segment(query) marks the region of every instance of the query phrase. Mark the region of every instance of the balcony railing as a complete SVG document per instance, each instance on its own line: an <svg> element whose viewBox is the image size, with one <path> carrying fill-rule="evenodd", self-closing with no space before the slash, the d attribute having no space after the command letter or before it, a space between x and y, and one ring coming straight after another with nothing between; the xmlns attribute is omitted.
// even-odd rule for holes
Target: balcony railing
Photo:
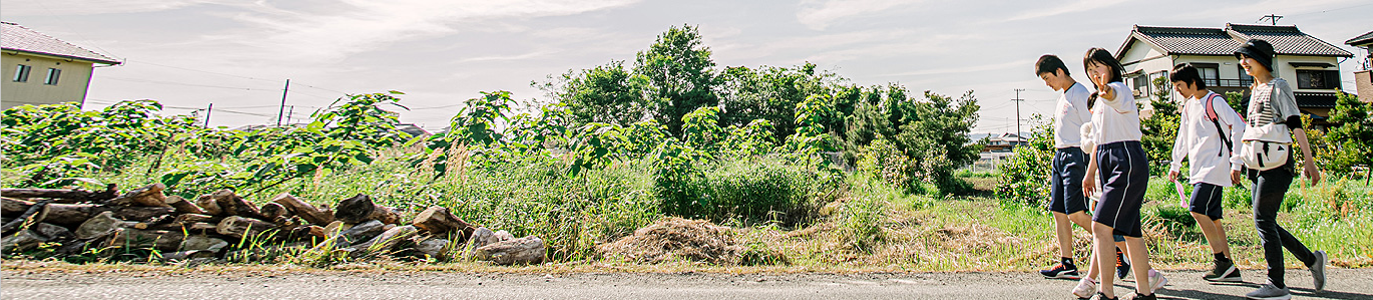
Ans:
<svg viewBox="0 0 1373 300"><path fill-rule="evenodd" d="M1205 81L1208 86L1223 87L1247 87L1253 84L1253 78L1242 78L1240 79L1205 79Z"/></svg>

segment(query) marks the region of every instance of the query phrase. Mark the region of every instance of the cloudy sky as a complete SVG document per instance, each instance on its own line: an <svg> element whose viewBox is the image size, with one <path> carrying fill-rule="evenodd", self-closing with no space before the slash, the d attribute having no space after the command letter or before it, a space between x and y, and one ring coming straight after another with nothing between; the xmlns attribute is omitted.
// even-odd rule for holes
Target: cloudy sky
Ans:
<svg viewBox="0 0 1373 300"><path fill-rule="evenodd" d="M688 24L699 26L718 66L789 66L810 61L865 85L899 82L916 91L928 90L954 95L973 89L983 105L978 132L1014 131L1014 88L1025 88L1023 114L1048 112L1057 96L1031 73L1034 60L1043 53L1060 53L1076 71L1083 51L1095 46L1116 50L1134 25L1222 27L1227 23L1254 23L1265 14L1285 15L1278 24L1290 25L1360 55L1364 54L1342 42L1372 29L1373 3L1363 0L1231 1L1146 1L1014 1L822 0L787 1L499 0L284 1L178 0L7 0L0 4L0 18L118 58L124 65L97 69L87 101L95 109L123 99L157 99L173 113L186 113L214 102L212 125L233 126L274 122L285 79L292 80L287 104L294 105L297 119L345 94L399 90L407 93L402 100L414 110L402 113L402 120L430 129L443 128L465 99L478 96L480 91L508 90L523 100L545 97L529 83L573 69L588 68L615 60L630 60L670 26ZM1355 58L1342 63L1345 90L1351 90Z"/></svg>

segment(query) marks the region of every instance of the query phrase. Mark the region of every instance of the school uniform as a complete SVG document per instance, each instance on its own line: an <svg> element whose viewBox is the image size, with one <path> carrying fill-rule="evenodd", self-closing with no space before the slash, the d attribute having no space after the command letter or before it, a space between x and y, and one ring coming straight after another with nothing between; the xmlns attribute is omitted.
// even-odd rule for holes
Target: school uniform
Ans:
<svg viewBox="0 0 1373 300"><path fill-rule="evenodd" d="M1186 99L1182 108L1178 131L1172 154L1171 172L1179 172L1184 159L1190 161L1189 181L1194 187L1189 206L1189 211L1208 216L1215 221L1223 218L1222 203L1223 188L1232 186L1230 172L1242 170L1243 162L1238 153L1243 145L1240 141L1245 132L1245 124L1238 114L1228 104L1225 99L1213 92L1209 92L1203 97ZM1215 123L1208 118L1207 100L1214 111L1216 118ZM1217 123L1221 126L1220 131L1216 127ZM1223 131L1227 136L1219 136ZM1226 141L1232 141L1228 147Z"/></svg>
<svg viewBox="0 0 1373 300"><path fill-rule="evenodd" d="M1080 82L1063 91L1057 102L1053 124L1054 129L1055 154L1052 161L1051 180L1051 197L1048 210L1067 214L1088 211L1088 199L1082 195L1081 184L1085 176L1088 163L1088 157L1081 148L1083 140L1080 130L1084 124L1090 121L1090 115L1086 102L1090 92Z"/></svg>
<svg viewBox="0 0 1373 300"><path fill-rule="evenodd" d="M1093 213L1093 221L1113 227L1115 234L1130 237L1143 237L1140 212L1148 182L1148 159L1140 143L1142 134L1140 130L1138 110L1130 89L1122 82L1112 82L1107 85L1113 89L1116 99L1099 98L1097 106L1093 111L1091 121L1097 143L1096 156L1099 176L1103 179L1101 199Z"/></svg>

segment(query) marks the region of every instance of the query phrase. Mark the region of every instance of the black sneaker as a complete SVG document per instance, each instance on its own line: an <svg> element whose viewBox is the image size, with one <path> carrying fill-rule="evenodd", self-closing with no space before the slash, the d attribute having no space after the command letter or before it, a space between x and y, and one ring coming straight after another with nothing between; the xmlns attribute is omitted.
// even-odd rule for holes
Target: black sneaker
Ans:
<svg viewBox="0 0 1373 300"><path fill-rule="evenodd" d="M1136 294L1130 299L1135 300L1157 300L1156 293L1152 293L1148 295L1142 295Z"/></svg>
<svg viewBox="0 0 1373 300"><path fill-rule="evenodd" d="M1093 300L1117 300L1120 298L1107 298L1103 293L1099 292L1098 292L1090 299Z"/></svg>
<svg viewBox="0 0 1373 300"><path fill-rule="evenodd" d="M1204 280L1212 282L1243 282L1242 278L1240 274L1240 270L1234 265L1232 261L1226 261L1216 260L1213 269L1203 276Z"/></svg>
<svg viewBox="0 0 1373 300"><path fill-rule="evenodd" d="M1080 278L1078 270L1074 265L1066 263L1060 263L1048 270L1042 270L1038 272L1048 279L1071 279L1075 280Z"/></svg>
<svg viewBox="0 0 1373 300"><path fill-rule="evenodd" d="M1124 280L1129 274L1131 270L1131 266L1125 258L1125 257L1118 247L1116 252L1117 256L1116 269L1116 274L1120 279Z"/></svg>

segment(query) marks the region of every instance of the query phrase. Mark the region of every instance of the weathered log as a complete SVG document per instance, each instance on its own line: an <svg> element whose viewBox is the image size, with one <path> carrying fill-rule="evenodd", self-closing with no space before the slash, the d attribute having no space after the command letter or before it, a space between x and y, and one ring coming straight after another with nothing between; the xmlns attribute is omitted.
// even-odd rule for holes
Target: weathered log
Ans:
<svg viewBox="0 0 1373 300"><path fill-rule="evenodd" d="M369 196L362 194L340 201L335 210L334 219L354 224L364 222L368 220L378 220L385 224L398 224L400 220L400 214L393 208L382 206L374 203Z"/></svg>
<svg viewBox="0 0 1373 300"><path fill-rule="evenodd" d="M489 229L484 227L480 227L475 230L467 241L465 249L467 249L469 256L478 248L499 242L494 236L494 232Z"/></svg>
<svg viewBox="0 0 1373 300"><path fill-rule="evenodd" d="M0 233L7 234L14 230L18 229L26 223L31 224L36 224L42 222L46 215L47 211L46 207L52 200L41 200L28 207L25 212L19 215L14 219L7 222L0 226Z"/></svg>
<svg viewBox="0 0 1373 300"><path fill-rule="evenodd" d="M143 230L124 228L119 230L116 230L110 241L110 245L114 247L135 248L152 248L162 251L176 251L185 237L179 231L153 230Z"/></svg>
<svg viewBox="0 0 1373 300"><path fill-rule="evenodd" d="M118 219L113 216L113 212L109 211L105 211L90 218L81 224L74 233L77 239L93 239L108 235L112 233L118 229L129 225L129 223Z"/></svg>
<svg viewBox="0 0 1373 300"><path fill-rule="evenodd" d="M55 203L102 202L114 198L118 195L115 184L108 184L106 190L97 192L78 189L0 189L0 196L8 197L29 199L42 198L53 199Z"/></svg>
<svg viewBox="0 0 1373 300"><path fill-rule="evenodd" d="M341 239L341 245L351 245L368 240L380 234L387 229L386 228L385 224L375 220L371 220L356 225L342 232L338 238Z"/></svg>
<svg viewBox="0 0 1373 300"><path fill-rule="evenodd" d="M265 220L271 220L275 221L277 218L284 217L290 217L289 212L283 205L274 202L270 202L263 205L259 208L259 212L261 213Z"/></svg>
<svg viewBox="0 0 1373 300"><path fill-rule="evenodd" d="M543 261L546 254L544 241L535 236L528 236L528 237L505 241L477 248L476 253L476 258L480 260L487 260L500 265L525 264L535 264Z"/></svg>
<svg viewBox="0 0 1373 300"><path fill-rule="evenodd" d="M205 211L195 204L179 196L173 196L175 195L166 197L165 203L174 208L177 213L188 214L206 214Z"/></svg>
<svg viewBox="0 0 1373 300"><path fill-rule="evenodd" d="M514 236L510 233L504 230L498 230L493 233L493 242L501 242L515 239Z"/></svg>
<svg viewBox="0 0 1373 300"><path fill-rule="evenodd" d="M0 240L0 252L4 252L6 253L24 251L35 248L42 243L48 241L48 239L30 230L20 230L19 232L13 235L8 235L1 239Z"/></svg>
<svg viewBox="0 0 1373 300"><path fill-rule="evenodd" d="M26 212L34 203L29 201L14 198L0 197L0 215L9 218L14 218Z"/></svg>
<svg viewBox="0 0 1373 300"><path fill-rule="evenodd" d="M356 250L351 252L351 256L356 257L378 252L384 252L416 235L419 231L413 226L397 226L388 230L365 242L353 246Z"/></svg>
<svg viewBox="0 0 1373 300"><path fill-rule="evenodd" d="M225 189L215 192L211 196L219 207L222 215L231 215L263 220L266 219L260 212L256 206L235 194L233 191Z"/></svg>
<svg viewBox="0 0 1373 300"><path fill-rule="evenodd" d="M216 227L216 231L221 234L239 238L250 238L260 236L258 235L277 226L273 223L256 219L237 216L230 216L222 220Z"/></svg>
<svg viewBox="0 0 1373 300"><path fill-rule="evenodd" d="M108 205L123 206L136 205L148 207L169 207L165 202L166 197L163 193L166 187L161 183L156 183L134 190L104 202Z"/></svg>
<svg viewBox="0 0 1373 300"><path fill-rule="evenodd" d="M337 236L342 235L342 232L347 230L354 226L345 223L341 221L333 221L323 228L324 232L327 238L333 238Z"/></svg>
<svg viewBox="0 0 1373 300"><path fill-rule="evenodd" d="M198 206L204 211L204 214L218 216L224 215L223 211L217 203L212 195L200 195L194 203Z"/></svg>
<svg viewBox="0 0 1373 300"><path fill-rule="evenodd" d="M316 237L323 239L328 239L325 228L317 225L308 225L307 229L310 235Z"/></svg>
<svg viewBox="0 0 1373 300"><path fill-rule="evenodd" d="M294 214L299 216L307 222L315 225L324 226L334 221L333 214L326 213L315 207L289 194L284 193L273 198L272 203L276 203L281 205Z"/></svg>
<svg viewBox="0 0 1373 300"><path fill-rule="evenodd" d="M462 230L464 236L470 236L475 229L472 225L454 215L446 208L438 206L432 206L417 215L412 222L415 227L433 234L446 234L455 230Z"/></svg>
<svg viewBox="0 0 1373 300"><path fill-rule="evenodd" d="M208 251L217 252L230 244L223 239L215 238L204 235L195 235L186 238L182 241L178 248L181 251Z"/></svg>
<svg viewBox="0 0 1373 300"><path fill-rule="evenodd" d="M171 225L180 226L193 223L200 222L205 222L218 223L217 217L209 215L199 214L181 214L176 217L171 223Z"/></svg>
<svg viewBox="0 0 1373 300"><path fill-rule="evenodd" d="M40 213L42 217L35 220L63 226L75 226L83 223L88 219L102 212L108 211L113 212L114 217L125 220L140 222L152 222L156 219L173 213L174 209L170 207L134 207L106 206L94 204L54 204L46 204ZM1 200L6 210L22 208L27 210L35 205L35 203L16 199L5 198Z"/></svg>

